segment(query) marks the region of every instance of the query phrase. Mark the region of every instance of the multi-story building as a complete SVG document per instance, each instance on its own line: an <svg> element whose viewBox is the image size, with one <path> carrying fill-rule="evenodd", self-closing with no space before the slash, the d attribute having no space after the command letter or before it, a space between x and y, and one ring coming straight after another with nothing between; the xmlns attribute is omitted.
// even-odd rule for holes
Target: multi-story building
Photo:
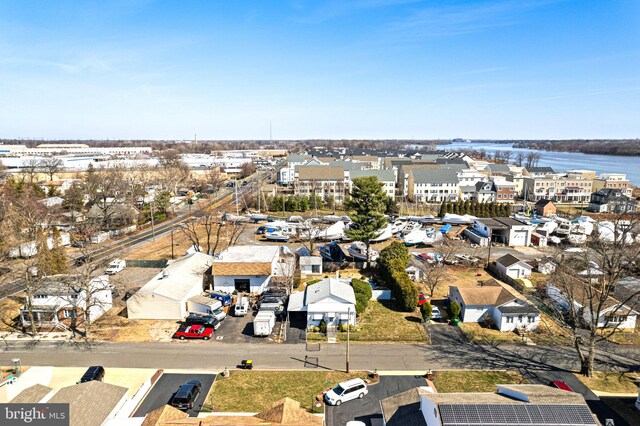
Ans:
<svg viewBox="0 0 640 426"><path fill-rule="evenodd" d="M622 189L600 189L592 194L589 205L589 211L607 213L629 213L637 211L637 204L623 193Z"/></svg>
<svg viewBox="0 0 640 426"><path fill-rule="evenodd" d="M282 185L289 185L294 181L295 177L296 167L303 165L319 165L324 164L313 157L306 155L292 155L287 156L287 162L285 166L281 168L278 174L278 182Z"/></svg>
<svg viewBox="0 0 640 426"><path fill-rule="evenodd" d="M383 185L383 189L387 196L394 198L395 196L395 179L394 175L393 170L376 170L370 169L368 170L353 170L349 171L349 175L350 179L349 183L351 188L353 180L360 177L364 177L373 176L377 178Z"/></svg>
<svg viewBox="0 0 640 426"><path fill-rule="evenodd" d="M598 177L594 179L593 184L593 191L597 192L598 190L603 189L616 189L621 190L623 194L629 197L632 195L632 190L629 186L629 181L626 176L626 174L618 173L603 173Z"/></svg>
<svg viewBox="0 0 640 426"><path fill-rule="evenodd" d="M355 163L361 163L363 169L372 169L377 170L381 169L381 165L382 163L380 157L376 156L366 155L355 155L347 158Z"/></svg>
<svg viewBox="0 0 640 426"><path fill-rule="evenodd" d="M504 178L495 178L493 181L494 185L494 189L496 194L496 200L494 201L505 203L512 203L515 201L516 191L516 187L514 183Z"/></svg>
<svg viewBox="0 0 640 426"><path fill-rule="evenodd" d="M410 170L408 178L408 200L414 202L432 202L457 201L459 197L459 193L458 168L441 167L439 168L419 168Z"/></svg>
<svg viewBox="0 0 640 426"><path fill-rule="evenodd" d="M525 198L531 201L537 201L541 199L547 199L558 202L569 203L580 203L589 202L592 191L593 183L593 178L585 177L580 177L586 175L574 174L568 175L547 175L543 177L524 177L523 190Z"/></svg>
<svg viewBox="0 0 640 426"><path fill-rule="evenodd" d="M349 172L338 166L315 166L303 165L296 168L296 175L294 183L294 194L307 196L312 195L316 195L324 198L327 197L333 198L337 204L343 203L350 187Z"/></svg>

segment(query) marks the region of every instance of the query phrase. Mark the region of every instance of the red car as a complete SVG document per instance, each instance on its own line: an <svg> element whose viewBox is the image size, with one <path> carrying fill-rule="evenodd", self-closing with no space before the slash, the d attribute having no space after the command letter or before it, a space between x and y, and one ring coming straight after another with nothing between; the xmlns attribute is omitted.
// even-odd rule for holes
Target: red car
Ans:
<svg viewBox="0 0 640 426"><path fill-rule="evenodd" d="M418 299L418 306L421 306L428 301L428 298L422 293L420 293Z"/></svg>
<svg viewBox="0 0 640 426"><path fill-rule="evenodd" d="M214 330L213 328L206 327L202 325L197 325L183 325L178 329L174 335L174 338L178 338L182 340L189 338L201 339L208 340L213 336Z"/></svg>
<svg viewBox="0 0 640 426"><path fill-rule="evenodd" d="M571 392L574 392L572 388L565 383L564 381L557 380L550 382L550 386L563 390Z"/></svg>

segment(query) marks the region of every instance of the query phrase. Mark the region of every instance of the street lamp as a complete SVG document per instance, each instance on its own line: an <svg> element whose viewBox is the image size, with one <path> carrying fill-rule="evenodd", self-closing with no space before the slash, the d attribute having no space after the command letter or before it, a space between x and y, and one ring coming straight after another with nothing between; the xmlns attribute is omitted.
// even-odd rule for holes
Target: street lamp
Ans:
<svg viewBox="0 0 640 426"><path fill-rule="evenodd" d="M20 377L21 375L21 360L18 358L13 358L12 361L14 365L14 373L16 377Z"/></svg>

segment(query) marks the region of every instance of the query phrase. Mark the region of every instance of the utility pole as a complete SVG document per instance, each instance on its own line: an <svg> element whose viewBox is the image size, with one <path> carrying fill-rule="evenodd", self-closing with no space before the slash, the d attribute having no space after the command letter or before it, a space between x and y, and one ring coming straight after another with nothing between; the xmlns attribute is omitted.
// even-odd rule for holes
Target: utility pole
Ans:
<svg viewBox="0 0 640 426"><path fill-rule="evenodd" d="M151 205L150 203L151 218L152 236L152 240L155 240L155 236L154 219L154 213L153 206L155 201L152 201Z"/></svg>
<svg viewBox="0 0 640 426"><path fill-rule="evenodd" d="M347 337L346 358L346 373L350 372L349 364L349 360L350 340L350 305L348 308L347 329Z"/></svg>
<svg viewBox="0 0 640 426"><path fill-rule="evenodd" d="M174 252L174 228L172 225L171 232L171 259L175 259Z"/></svg>
<svg viewBox="0 0 640 426"><path fill-rule="evenodd" d="M491 251L492 241L492 228L489 228L488 247L488 252L486 266L489 266L490 262Z"/></svg>

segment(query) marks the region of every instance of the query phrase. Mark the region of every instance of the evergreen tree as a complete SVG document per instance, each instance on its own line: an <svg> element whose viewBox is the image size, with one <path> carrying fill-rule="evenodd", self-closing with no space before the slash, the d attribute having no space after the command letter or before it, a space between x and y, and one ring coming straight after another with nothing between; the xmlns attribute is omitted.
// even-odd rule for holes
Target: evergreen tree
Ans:
<svg viewBox="0 0 640 426"><path fill-rule="evenodd" d="M50 256L53 272L55 274L68 274L69 270L67 259L64 249L62 245L61 236L59 231L57 227L53 227L52 238L53 242L51 251L50 252Z"/></svg>

